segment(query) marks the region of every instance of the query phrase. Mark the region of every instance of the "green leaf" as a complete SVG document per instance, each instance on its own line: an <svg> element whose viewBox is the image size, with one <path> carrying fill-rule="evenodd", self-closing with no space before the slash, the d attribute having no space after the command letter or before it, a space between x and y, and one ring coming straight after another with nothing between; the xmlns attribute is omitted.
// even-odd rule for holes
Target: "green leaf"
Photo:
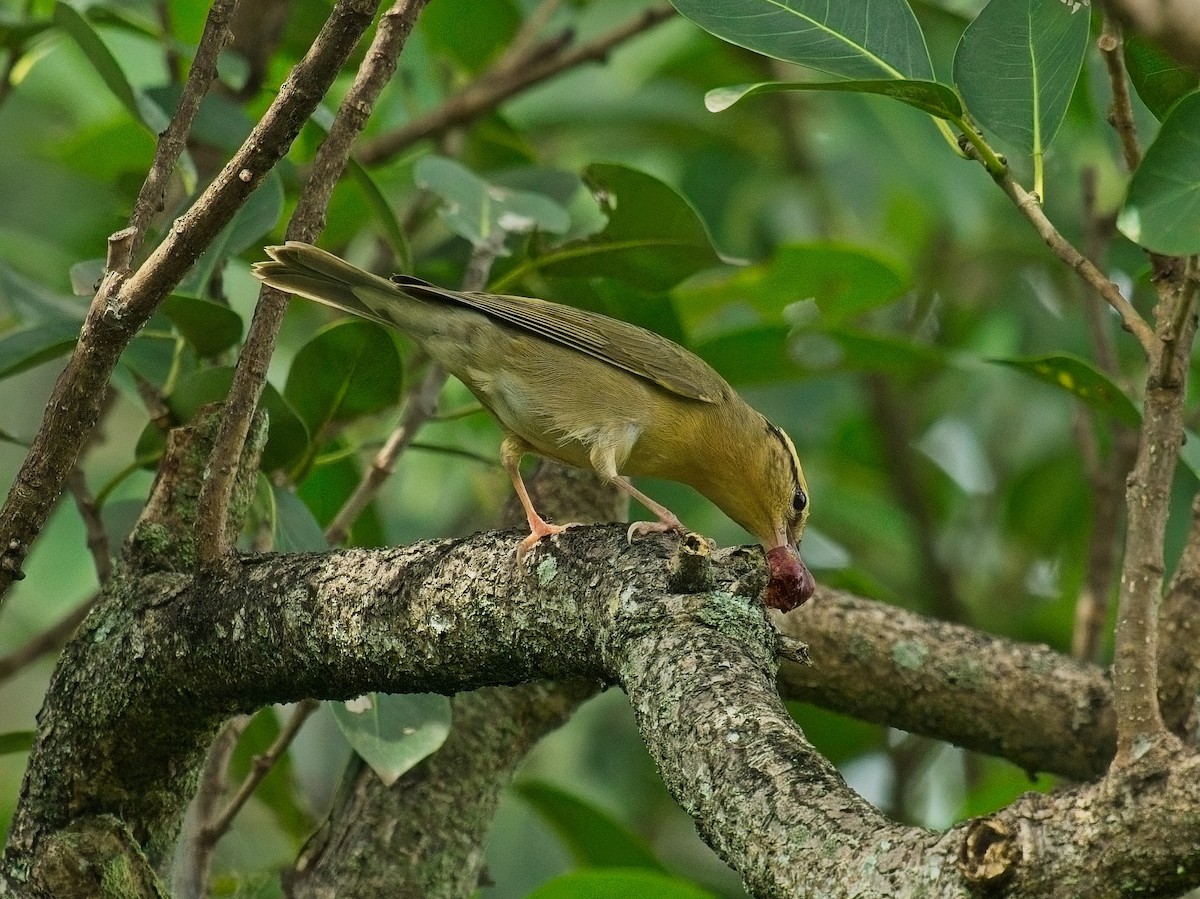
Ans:
<svg viewBox="0 0 1200 899"><path fill-rule="evenodd" d="M49 360L67 354L73 350L80 332L80 323L68 321L53 321L48 323L17 331L0 339L0 379L9 377Z"/></svg>
<svg viewBox="0 0 1200 899"><path fill-rule="evenodd" d="M717 899L714 894L687 881L660 873L634 870L607 869L578 871L553 879L530 893L527 899L631 899Z"/></svg>
<svg viewBox="0 0 1200 899"><path fill-rule="evenodd" d="M1131 399L1104 374L1083 359L1065 354L1053 354L1044 356L1022 359L992 359L988 361L1014 368L1036 379L1068 391L1084 402L1096 409L1112 416L1122 423L1136 427L1140 423L1141 415Z"/></svg>
<svg viewBox="0 0 1200 899"><path fill-rule="evenodd" d="M782 91L826 91L876 94L892 98L941 119L959 119L963 114L962 102L953 88L934 81L885 79L829 82L765 82L724 87L711 90L705 95L705 107L712 112L720 112L749 96Z"/></svg>
<svg viewBox="0 0 1200 899"><path fill-rule="evenodd" d="M29 40L39 34L53 26L54 22L49 19L35 19L16 15L8 10L0 11L0 48L11 51L20 51Z"/></svg>
<svg viewBox="0 0 1200 899"><path fill-rule="evenodd" d="M970 114L997 137L1040 159L1062 121L1086 51L1089 29L1089 7L1074 0L991 0L963 34L954 56L954 78Z"/></svg>
<svg viewBox="0 0 1200 899"><path fill-rule="evenodd" d="M609 277L621 279L649 292L664 292L687 277L722 262L696 210L674 189L650 175L621 165L601 164L590 166L583 174L609 220L603 229L585 239L564 243L514 268L493 286L498 290L506 289L534 271L561 277Z"/></svg>
<svg viewBox="0 0 1200 899"><path fill-rule="evenodd" d="M33 746L36 740L36 731L17 731L0 734L0 755L15 754L29 751Z"/></svg>
<svg viewBox="0 0 1200 899"><path fill-rule="evenodd" d="M264 451L261 467L266 471L288 468L300 461L308 451L309 437L305 424L290 405L271 384L266 383L259 406L268 412L268 441ZM224 402L233 380L233 370L230 366L201 370L186 379L167 398L168 407L179 422L189 422L202 405L212 402Z"/></svg>
<svg viewBox="0 0 1200 899"><path fill-rule="evenodd" d="M322 528L304 502L290 489L272 485L272 497L274 509L273 524L274 548L275 552L312 552L323 551L329 548Z"/></svg>
<svg viewBox="0 0 1200 899"><path fill-rule="evenodd" d="M1130 80L1142 101L1159 121L1163 120L1172 106L1185 95L1200 86L1200 74L1179 66L1172 57L1156 45L1135 34L1127 34L1124 43L1124 57Z"/></svg>
<svg viewBox="0 0 1200 899"><path fill-rule="evenodd" d="M1200 92L1194 92L1181 99L1171 110L1132 178L1126 202L1118 217L1118 227L1132 241L1152 251L1167 255L1189 255L1200 251Z"/></svg>
<svg viewBox="0 0 1200 899"><path fill-rule="evenodd" d="M202 297L214 273L231 256L239 253L254 245L278 222L284 207L284 187L277 169L268 174L224 228L197 260L176 293L187 296Z"/></svg>
<svg viewBox="0 0 1200 899"><path fill-rule="evenodd" d="M678 11L709 32L729 42L772 57L803 65L841 78L862 80L907 78L931 80L935 77L924 38L913 12L904 0L874 0L868 9L857 3L831 3L826 0L671 0Z"/></svg>
<svg viewBox="0 0 1200 899"><path fill-rule="evenodd" d="M384 235L390 244L395 255L398 269L404 271L412 271L412 252L406 235L385 193L376 180L372 172L352 157L347 165L349 171L381 226ZM334 119L334 114L326 105L318 105L310 120L327 135Z"/></svg>
<svg viewBox="0 0 1200 899"><path fill-rule="evenodd" d="M171 321L181 334L196 350L201 357L214 356L236 345L241 337L243 324L241 317L228 306L208 300L171 294L160 307L160 311Z"/></svg>
<svg viewBox="0 0 1200 899"><path fill-rule="evenodd" d="M534 193L506 188L486 181L455 161L433 155L420 158L414 168L414 178L420 186L436 194L444 203L438 214L451 231L465 238L477 247L489 246L503 255L509 255L502 242L511 233L530 233L535 230L557 234L565 233L570 226L570 218L565 209L547 197Z"/></svg>
<svg viewBox="0 0 1200 899"><path fill-rule="evenodd" d="M911 275L898 261L864 248L836 242L814 242L781 246L768 262L738 269L722 281L682 287L676 294L688 331L702 328L707 320L741 307L753 309L765 323L782 323L785 308L800 301L814 300L824 323L831 324L847 322L865 313L893 302L910 289Z"/></svg>
<svg viewBox="0 0 1200 899"><path fill-rule="evenodd" d="M492 0L472 6L470 17L463 16L461 9L452 4L431 4L420 14L419 27L430 47L437 53L452 59L465 70L473 74L480 72L508 45L521 23L521 10L510 0Z"/></svg>
<svg viewBox="0 0 1200 899"><path fill-rule="evenodd" d="M665 873L666 869L643 840L605 812L574 795L543 781L525 780L514 785L514 790L533 808L561 839L580 866L601 867L641 868Z"/></svg>
<svg viewBox="0 0 1200 899"><path fill-rule="evenodd" d="M333 461L324 461L318 457L311 470L297 489L297 495L322 526L326 526L331 522L362 479L363 473L355 454L340 455ZM384 546L388 542L376 503L372 501L351 526L347 544L354 546Z"/></svg>
<svg viewBox="0 0 1200 899"><path fill-rule="evenodd" d="M153 134L160 134L169 125L169 117L157 104L129 82L118 61L92 26L81 14L62 0L55 5L54 22L68 34L80 48L109 89L127 110Z"/></svg>
<svg viewBox="0 0 1200 899"><path fill-rule="evenodd" d="M387 785L391 786L405 773L441 746L449 732L451 717L450 699L438 694L414 694L396 695L373 693L345 703L332 702L331 707L338 725L354 749Z"/></svg>
<svg viewBox="0 0 1200 899"><path fill-rule="evenodd" d="M355 319L343 319L325 327L297 353L289 372L284 394L316 439L328 424L371 414L399 403L402 391L403 370L397 347L391 335L378 324Z"/></svg>

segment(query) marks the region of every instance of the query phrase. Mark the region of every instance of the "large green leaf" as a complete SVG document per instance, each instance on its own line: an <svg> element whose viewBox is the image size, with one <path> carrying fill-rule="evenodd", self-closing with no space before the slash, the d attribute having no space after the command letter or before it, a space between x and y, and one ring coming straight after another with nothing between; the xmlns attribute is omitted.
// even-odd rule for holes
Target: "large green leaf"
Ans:
<svg viewBox="0 0 1200 899"><path fill-rule="evenodd" d="M493 286L498 290L508 289L533 271L564 277L609 277L624 280L647 292L663 292L696 272L722 262L696 210L674 189L652 176L621 165L599 164L590 166L583 175L609 219L602 230L584 239L564 243L514 268Z"/></svg>
<svg viewBox="0 0 1200 899"><path fill-rule="evenodd" d="M188 343L192 345L201 357L214 356L236 345L241 336L243 324L241 317L226 305L203 299L171 294L161 305L160 310L171 322Z"/></svg>
<svg viewBox="0 0 1200 899"><path fill-rule="evenodd" d="M0 339L0 379L22 372L38 364L69 353L74 347L79 335L80 323L60 320L14 332Z"/></svg>
<svg viewBox="0 0 1200 899"><path fill-rule="evenodd" d="M530 893L527 899L631 899L717 899L714 894L687 881L659 873L639 870L604 869L577 871L552 880Z"/></svg>
<svg viewBox="0 0 1200 899"><path fill-rule="evenodd" d="M449 229L478 247L486 246L503 255L508 253L503 244L507 235L537 231L559 234L565 233L570 226L570 217L565 209L546 196L530 192L510 189L488 182L455 161L442 157L431 155L420 158L414 168L415 181L422 187L436 194L444 202L438 213Z"/></svg>
<svg viewBox="0 0 1200 899"><path fill-rule="evenodd" d="M1065 354L1051 354L1044 356L1022 359L991 359L992 362L1014 368L1037 379L1067 391L1089 405L1114 417L1123 423L1135 427L1140 423L1141 415L1131 399L1105 375L1085 360Z"/></svg>
<svg viewBox="0 0 1200 899"><path fill-rule="evenodd" d="M932 80L934 75L924 38L913 12L904 0L867 0L837 3L826 0L671 0L681 13L704 29L729 42L772 57L803 65L841 78L862 80L907 78Z"/></svg>
<svg viewBox="0 0 1200 899"><path fill-rule="evenodd" d="M325 327L297 353L289 372L284 395L308 427L310 433L317 439L328 424L371 414L394 405L400 400L403 382L403 370L398 350L392 336L378 324L356 319L344 319Z"/></svg>
<svg viewBox="0 0 1200 899"><path fill-rule="evenodd" d="M963 113L962 103L953 89L938 82L922 80L877 79L830 82L765 82L716 88L706 94L705 103L710 112L720 112L749 96L784 91L825 91L874 94L890 97L941 119L959 119Z"/></svg>
<svg viewBox="0 0 1200 899"><path fill-rule="evenodd" d="M1200 73L1186 69L1177 64L1172 57L1155 44L1135 34L1126 36L1124 47L1124 56L1130 80L1140 98L1159 121L1163 120L1172 106L1185 95L1200 86Z"/></svg>
<svg viewBox="0 0 1200 899"><path fill-rule="evenodd" d="M273 170L264 177L257 188L198 259L176 292L188 296L205 296L209 282L216 270L226 262L230 256L240 253L255 244L278 222L284 207L284 187L277 170Z"/></svg>
<svg viewBox="0 0 1200 899"><path fill-rule="evenodd" d="M1089 7L1080 3L1055 0L991 0L965 31L954 55L954 77L970 114L992 133L1040 160L1062 121L1084 57L1089 33Z"/></svg>
<svg viewBox="0 0 1200 899"><path fill-rule="evenodd" d="M346 703L334 702L330 704L337 723L353 748L389 787L406 772L441 746L449 732L451 720L451 708L449 699L438 694L413 694L397 695L372 693Z"/></svg>
<svg viewBox="0 0 1200 899"><path fill-rule="evenodd" d="M71 6L61 1L55 4L54 21L80 48L110 90L126 109L153 134L160 134L169 124L169 117L156 103L131 84L117 60L89 22Z"/></svg>
<svg viewBox="0 0 1200 899"><path fill-rule="evenodd" d="M700 285L686 285L675 293L688 330L703 328L708 321L731 310L747 307L754 310L764 323L782 323L784 310L798 301L814 300L824 323L831 324L849 321L864 313L895 301L909 289L911 276L901 263L884 255L861 247L835 242L814 242L781 246L768 262L738 269L722 280Z"/></svg>
<svg viewBox="0 0 1200 899"><path fill-rule="evenodd" d="M472 5L469 16L463 14L463 9L455 4L437 3L431 4L420 14L419 27L431 49L440 54L451 58L466 71L478 73L507 46L521 23L521 12L514 0L489 0L489 2Z"/></svg>
<svg viewBox="0 0 1200 899"><path fill-rule="evenodd" d="M1147 151L1132 179L1126 201L1118 220L1119 229L1133 241L1150 250L1167 255L1187 255L1200 252L1200 92L1193 92L1178 102L1164 120L1158 135Z"/></svg>
<svg viewBox="0 0 1200 899"><path fill-rule="evenodd" d="M574 795L543 781L525 780L515 785L514 789L542 818L557 834L580 866L638 868L666 872L664 868L645 841L603 811Z"/></svg>

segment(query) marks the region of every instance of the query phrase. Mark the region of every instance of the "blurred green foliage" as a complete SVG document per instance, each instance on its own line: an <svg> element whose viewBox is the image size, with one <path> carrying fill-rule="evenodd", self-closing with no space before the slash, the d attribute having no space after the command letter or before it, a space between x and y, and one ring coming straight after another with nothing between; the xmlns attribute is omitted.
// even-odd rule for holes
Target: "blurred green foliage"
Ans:
<svg viewBox="0 0 1200 899"><path fill-rule="evenodd" d="M1019 181L1044 173L1044 209L1065 236L1080 246L1121 208L1128 181L1106 115L1109 87L1094 52L1079 62L1035 41L1056 72L1018 96L996 96L984 50L998 25L984 18L958 43L981 4L894 1L888 8L899 24L879 46L861 44L847 71L812 62L813 47L775 46L766 22L729 44L678 16L617 47L603 65L581 65L523 92L440 141L425 141L373 167L356 166L335 191L323 242L354 261L384 270L411 252L416 275L456 286L473 243L503 242L492 285L607 312L667 334L706 358L796 440L814 503L804 551L820 582L1020 639L1069 648L1093 511L1082 441L1107 457L1119 423L1137 424L1139 350L1106 309L1099 324L1115 345L1117 371L1101 372L1089 331L1086 293L978 165L959 157L922 108L954 120L957 87L984 127L992 123ZM79 4L0 0L0 60L9 77L0 112L0 436L0 463L10 480L87 304L71 287L94 276L108 235L123 227L154 149L152 135L178 97L177 74L200 36L202 3L116 0ZM502 807L491 849L489 897L522 896L576 864L660 866L724 897L742 894L659 785L619 695L599 698L533 752L519 797ZM116 546L148 488L162 440L158 411L177 423L222 394L257 293L247 266L278 240L324 128L308 124L282 168L256 194L122 360L105 426L84 464ZM366 323L331 324L327 310L293 303L271 371L271 431L256 511L259 544L312 549L395 423L413 349ZM794 716L860 791L898 817L934 825L989 810L1034 786L1024 771L799 705ZM435 419L350 534L357 545L400 543L487 528L509 488L497 460L498 430L484 414ZM368 140L428 112L496 63L537 3L498 0L471 6L439 0L422 17L364 135ZM1131 45L1137 127L1148 144L1163 119L1164 144L1151 149L1122 222L1125 235L1169 239L1171 251L1196 252L1196 195L1164 196L1161 181L1196 169L1196 86L1151 47ZM226 840L216 862L222 893L292 856L331 793L345 748L330 727L298 743L233 829L251 841ZM296 0L262 93L239 101L236 52L221 61L228 88L206 99L182 173L167 192L155 239L240 141L323 20L326 0ZM0 630L0 654L16 648L87 597L96 585L75 509L65 504L37 548ZM635 881L663 896L707 895L664 875L623 869L542 885L538 896L609 895ZM1100 229L1104 268L1145 315L1154 302L1145 256L1127 237ZM643 2L563 3L545 29L590 41L640 13ZM1 685L0 732L28 731L51 668L43 661ZM684 487L656 483L645 487L692 527L729 544L747 536ZM0 760L0 815L9 815L19 786L21 741L13 737ZM279 731L271 711L258 715L236 760L235 775ZM708 91L764 83L772 89L737 93L718 115L704 108ZM836 92L790 91L827 77L891 80L885 89L842 80ZM1182 512L1197 487L1194 469L1179 469L1174 512ZM442 410L463 409L472 398L456 383L442 393ZM1065 21L1075 54L1087 29L1086 10ZM689 0L676 6L703 23L720 4ZM1168 544L1177 553L1186 516L1174 514ZM824 76L741 49L815 66ZM868 58L893 59L882 71L861 67ZM991 17L1023 4L993 0ZM328 108L346 91L349 71L336 84Z"/></svg>

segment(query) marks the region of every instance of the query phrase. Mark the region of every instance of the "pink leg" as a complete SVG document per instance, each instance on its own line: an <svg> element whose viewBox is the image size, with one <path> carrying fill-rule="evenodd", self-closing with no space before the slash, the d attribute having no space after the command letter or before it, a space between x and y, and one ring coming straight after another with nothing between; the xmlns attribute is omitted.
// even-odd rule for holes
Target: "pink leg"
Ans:
<svg viewBox="0 0 1200 899"><path fill-rule="evenodd" d="M546 522L536 511L528 494L519 470L519 464L523 455L531 449L524 441L511 435L504 438L501 447L501 461L512 482L518 498L526 514L531 533L517 547L517 558L519 563L528 551L542 538L564 532L567 526L557 525Z"/></svg>
<svg viewBox="0 0 1200 899"><path fill-rule="evenodd" d="M650 533L668 532L672 531L682 533L686 531L684 526L674 513L636 489L628 479L620 476L611 478L611 482L637 500L657 517L657 522L636 522L630 525L627 534L627 538L631 543L635 536L640 536Z"/></svg>

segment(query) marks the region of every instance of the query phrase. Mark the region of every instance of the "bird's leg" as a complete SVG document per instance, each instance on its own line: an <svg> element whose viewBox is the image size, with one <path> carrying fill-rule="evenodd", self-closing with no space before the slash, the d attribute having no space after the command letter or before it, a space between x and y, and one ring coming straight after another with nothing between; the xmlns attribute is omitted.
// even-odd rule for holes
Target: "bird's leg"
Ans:
<svg viewBox="0 0 1200 899"><path fill-rule="evenodd" d="M671 532L686 533L686 528L673 512L635 488L627 478L617 475L610 478L611 483L637 500L657 517L657 522L641 521L632 523L627 532L627 538L630 543L635 537L651 533Z"/></svg>
<svg viewBox="0 0 1200 899"><path fill-rule="evenodd" d="M501 443L501 461L513 484L517 496L525 511L530 529L530 534L518 545L517 552L518 563L524 556L541 538L566 531L566 526L557 525L546 522L538 513L532 503L520 473L519 464L522 457L533 449L526 442L512 435L507 435Z"/></svg>
<svg viewBox="0 0 1200 899"><path fill-rule="evenodd" d="M677 517L667 508L636 489L628 479L618 474L617 455L620 451L622 458L627 457L629 449L614 441L596 441L590 453L590 460L594 469L603 476L611 484L637 500L658 518L656 522L636 522L631 524L627 532L627 538L631 543L634 537L650 533L674 531L685 534L686 529ZM636 433L631 436L636 440Z"/></svg>

